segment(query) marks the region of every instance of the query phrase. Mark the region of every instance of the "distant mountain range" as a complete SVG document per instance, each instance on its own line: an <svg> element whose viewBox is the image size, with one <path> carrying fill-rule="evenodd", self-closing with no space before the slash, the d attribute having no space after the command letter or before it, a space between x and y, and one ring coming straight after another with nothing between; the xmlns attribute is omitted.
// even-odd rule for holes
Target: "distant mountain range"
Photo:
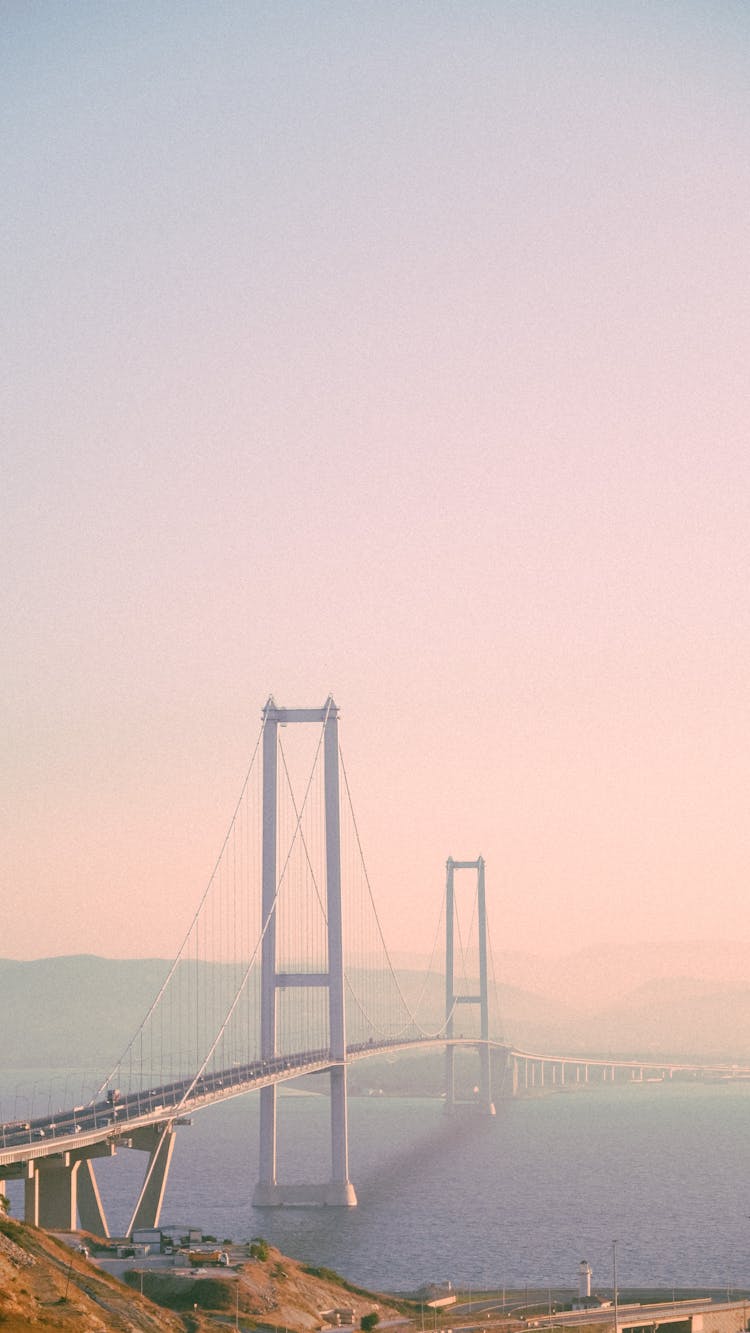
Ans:
<svg viewBox="0 0 750 1333"><path fill-rule="evenodd" d="M564 958L551 960L509 953L495 957L500 1033L511 1043L542 1052L594 1053L662 1057L675 1056L750 1062L750 985L747 948L739 944L705 945L692 943L587 949ZM117 1060L147 1009L170 967L167 959L116 960L85 955L25 961L0 960L0 1070L75 1066L101 1069ZM424 987L424 972L411 967L398 974L406 996L413 1000ZM442 980L431 978L425 997L426 1012L438 1016L444 1003Z"/></svg>

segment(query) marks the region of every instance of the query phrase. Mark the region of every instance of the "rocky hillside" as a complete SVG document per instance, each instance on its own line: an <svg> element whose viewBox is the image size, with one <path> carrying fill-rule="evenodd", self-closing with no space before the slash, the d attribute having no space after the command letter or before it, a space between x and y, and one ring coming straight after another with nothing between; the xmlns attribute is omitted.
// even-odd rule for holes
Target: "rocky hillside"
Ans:
<svg viewBox="0 0 750 1333"><path fill-rule="evenodd" d="M197 1316L181 1317L158 1307L146 1298L132 1292L115 1279L102 1273L85 1259L46 1233L0 1217L0 1327L4 1333L27 1333L28 1329L71 1331L77 1333L131 1333L184 1333L210 1327Z"/></svg>
<svg viewBox="0 0 750 1333"><path fill-rule="evenodd" d="M146 1271L143 1294L140 1290L140 1273L130 1272L121 1283L60 1240L0 1215L0 1330L4 1333L20 1333L29 1329L98 1333L199 1333L238 1317L240 1327L249 1330L260 1324L295 1333L311 1333L325 1325L324 1312L341 1311L342 1322L375 1313L382 1319L398 1318L398 1312L376 1296L351 1286L330 1271L302 1265L262 1242L261 1257L252 1258L247 1252L233 1255L231 1269Z"/></svg>
<svg viewBox="0 0 750 1333"><path fill-rule="evenodd" d="M145 1274L144 1291L156 1302L179 1312L197 1309L219 1316L238 1313L240 1322L250 1328L256 1323L296 1333L311 1333L333 1323L337 1311L343 1324L360 1322L363 1317L375 1313L379 1319L393 1320L399 1317L398 1310L378 1296L351 1285L330 1270L301 1264L261 1240L250 1247L230 1247L231 1267L227 1269L169 1270ZM125 1281L138 1285L141 1275L132 1272L125 1275ZM248 1248L261 1254L251 1259ZM334 1316L329 1322L323 1317L327 1314Z"/></svg>

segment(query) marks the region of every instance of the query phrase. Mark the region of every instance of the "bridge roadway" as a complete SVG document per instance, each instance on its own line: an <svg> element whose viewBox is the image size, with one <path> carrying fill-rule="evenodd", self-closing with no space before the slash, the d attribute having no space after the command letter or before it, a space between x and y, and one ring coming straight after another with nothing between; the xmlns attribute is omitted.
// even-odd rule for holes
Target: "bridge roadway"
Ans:
<svg viewBox="0 0 750 1333"><path fill-rule="evenodd" d="M138 1149L150 1154L145 1179L127 1234L137 1227L157 1225L174 1144L174 1127L188 1122L188 1115L214 1103L312 1073L330 1071L344 1062L335 1060L327 1048L309 1052L285 1055L179 1079L112 1099L105 1097L63 1112L0 1124L0 1193L5 1180L24 1179L24 1220L49 1229L76 1230L78 1215L84 1229L106 1237L109 1233L92 1165L94 1158L113 1156L118 1146ZM477 1038L411 1037L348 1044L346 1062L413 1048L450 1045L477 1047ZM493 1046L508 1051L501 1043L489 1042Z"/></svg>
<svg viewBox="0 0 750 1333"><path fill-rule="evenodd" d="M701 1078L709 1077L719 1080L750 1079L750 1066L721 1062L712 1064L679 1060L652 1060L624 1059L617 1057L577 1055L553 1055L507 1048L507 1069L509 1073L511 1095L548 1086L564 1087L570 1082L589 1084L591 1071L597 1071L601 1082L615 1082L616 1072L627 1075L631 1082L657 1081L680 1074Z"/></svg>
<svg viewBox="0 0 750 1333"><path fill-rule="evenodd" d="M0 1123L0 1169L108 1140L125 1140L131 1132L181 1118L210 1105L263 1087L336 1067L329 1050L320 1050L286 1055L189 1077L123 1095L113 1103L106 1099L33 1119ZM505 1053L506 1065L513 1071L513 1093L529 1088L565 1084L567 1072L573 1072L575 1082L589 1082L589 1071L597 1069L605 1081L614 1079L616 1071L628 1073L633 1081L682 1073L728 1080L750 1078L750 1067L727 1063L707 1064L683 1061L646 1061L572 1055L560 1056L522 1050L493 1040L486 1044ZM440 1046L475 1047L481 1044L476 1038L412 1037L348 1044L347 1063L381 1054Z"/></svg>
<svg viewBox="0 0 750 1333"><path fill-rule="evenodd" d="M73 1109L31 1119L0 1124L0 1168L105 1140L127 1138L130 1131L163 1123L223 1100L307 1074L326 1071L341 1063L333 1059L329 1050L321 1050L287 1055L175 1080L169 1083L122 1095L114 1103L105 1098ZM447 1045L477 1047L477 1039L443 1037L433 1037L374 1040L347 1045L347 1063L379 1054L387 1054L412 1048L443 1047ZM508 1051L507 1047L497 1042L489 1042L490 1046Z"/></svg>
<svg viewBox="0 0 750 1333"><path fill-rule="evenodd" d="M482 1305L473 1307L481 1322L464 1322L466 1315L465 1307L451 1307L450 1318L455 1320L454 1333L492 1333L492 1329L508 1329L508 1319L521 1319L527 1329L549 1330L562 1329L571 1332L583 1328L598 1330L605 1329L612 1333L628 1330L652 1333L662 1330L666 1333L741 1333L747 1327L748 1299L722 1301L704 1296L672 1301L665 1300L647 1304L627 1303L618 1305L616 1321L614 1303L587 1309L560 1310L550 1315L536 1311L536 1307L523 1305L510 1309Z"/></svg>
<svg viewBox="0 0 750 1333"><path fill-rule="evenodd" d="M106 1097L69 1110L0 1125L0 1193L5 1179L25 1180L25 1220L50 1228L75 1229L77 1208L83 1227L104 1235L108 1234L91 1160L114 1154L118 1146L135 1148L150 1153L146 1179L129 1227L156 1225L174 1143L174 1127L187 1121L190 1114L223 1100L312 1073L328 1071L341 1065L326 1048L313 1051L286 1055L188 1077L122 1095L114 1101ZM505 1089L512 1095L537 1087L565 1085L566 1075L576 1083L588 1083L591 1070L597 1070L602 1081L613 1081L617 1071L633 1080L670 1077L675 1073L723 1079L750 1078L750 1068L733 1064L702 1065L683 1061L644 1061L570 1055L554 1056L520 1050L492 1040L485 1044L502 1053ZM443 1036L373 1039L348 1045L346 1063L405 1050L447 1046L475 1048L486 1043L461 1036L450 1038Z"/></svg>

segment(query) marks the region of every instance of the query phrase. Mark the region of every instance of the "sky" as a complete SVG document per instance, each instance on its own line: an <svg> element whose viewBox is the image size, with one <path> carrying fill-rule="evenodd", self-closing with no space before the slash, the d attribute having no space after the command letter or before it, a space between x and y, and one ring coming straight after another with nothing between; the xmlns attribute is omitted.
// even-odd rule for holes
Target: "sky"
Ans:
<svg viewBox="0 0 750 1333"><path fill-rule="evenodd" d="M341 741L365 854L386 935L399 949L428 952L449 857L486 859L488 906L495 948L556 956L594 943L750 939L749 495L748 405L750 153L750 11L745 3L410 0L97 3L7 0L0 15L2 444L0 470L2 788L0 956L171 956L206 884L255 744L264 701L319 707L331 693L341 711Z"/></svg>

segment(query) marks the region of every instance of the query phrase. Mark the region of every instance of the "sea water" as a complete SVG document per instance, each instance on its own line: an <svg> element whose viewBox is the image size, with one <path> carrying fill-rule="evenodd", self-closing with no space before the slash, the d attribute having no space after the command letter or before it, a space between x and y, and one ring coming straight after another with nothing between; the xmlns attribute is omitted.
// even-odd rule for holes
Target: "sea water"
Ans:
<svg viewBox="0 0 750 1333"><path fill-rule="evenodd" d="M358 1208L254 1209L251 1204L258 1158L258 1099L255 1093L207 1109L179 1128L161 1221L196 1226L222 1240L263 1236L296 1258L335 1269L357 1284L394 1290L412 1290L425 1282L449 1280L464 1288L574 1284L582 1257L592 1263L595 1287L611 1285L613 1239L617 1239L619 1285L736 1287L750 1284L750 1220L748 1213L750 1086L740 1083L665 1083L598 1087L499 1101L494 1120L466 1108L447 1115L441 1101L415 1098L350 1098L350 1173L359 1201ZM323 1181L329 1165L328 1101L324 1096L282 1092L279 1098L279 1177L282 1182ZM146 1161L142 1153L119 1151L115 1159L97 1162L96 1169L113 1233L126 1227ZM10 1189L15 1212L22 1208L17 1185Z"/></svg>

